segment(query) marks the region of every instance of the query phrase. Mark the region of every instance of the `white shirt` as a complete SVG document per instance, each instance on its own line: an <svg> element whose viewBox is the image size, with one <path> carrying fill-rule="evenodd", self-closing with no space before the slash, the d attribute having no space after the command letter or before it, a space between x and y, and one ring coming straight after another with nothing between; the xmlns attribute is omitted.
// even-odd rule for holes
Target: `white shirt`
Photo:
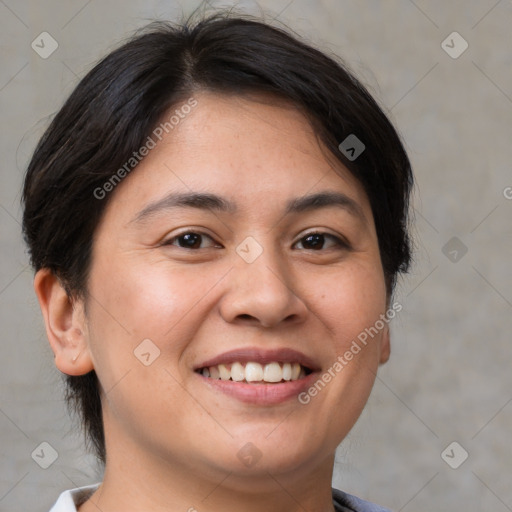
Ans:
<svg viewBox="0 0 512 512"><path fill-rule="evenodd" d="M77 512L77 507L82 504L96 491L100 483L78 488L65 491L61 493L57 501L49 512ZM332 489L333 493L333 502L335 506L335 510L341 512L390 512L389 510L336 489Z"/></svg>
<svg viewBox="0 0 512 512"><path fill-rule="evenodd" d="M100 483L87 486L76 488L62 492L57 501L51 509L50 512L77 512L77 507L85 502L99 487Z"/></svg>

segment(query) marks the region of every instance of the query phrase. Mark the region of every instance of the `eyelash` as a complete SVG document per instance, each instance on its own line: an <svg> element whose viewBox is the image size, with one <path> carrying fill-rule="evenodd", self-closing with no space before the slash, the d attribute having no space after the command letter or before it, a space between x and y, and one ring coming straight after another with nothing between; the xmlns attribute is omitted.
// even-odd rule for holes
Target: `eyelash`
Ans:
<svg viewBox="0 0 512 512"><path fill-rule="evenodd" d="M347 250L351 248L350 244L345 240L334 235L330 233L319 231L314 231L306 234L297 241L294 245L298 243L303 241L310 236L319 235L324 236L322 237L333 239L336 247ZM185 247L181 247L173 243L180 238L186 235L193 234L198 235L202 237L206 237L213 241L213 238L209 235L200 231L194 231L190 230L178 234L164 242L162 245L167 246L176 246L181 249L190 250L200 250ZM315 252L320 252L325 249L318 250L314 249L304 249Z"/></svg>

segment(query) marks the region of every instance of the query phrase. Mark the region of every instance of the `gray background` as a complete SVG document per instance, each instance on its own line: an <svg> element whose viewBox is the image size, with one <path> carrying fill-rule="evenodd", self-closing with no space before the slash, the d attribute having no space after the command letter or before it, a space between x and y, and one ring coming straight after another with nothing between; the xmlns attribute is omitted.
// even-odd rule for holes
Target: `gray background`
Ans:
<svg viewBox="0 0 512 512"><path fill-rule="evenodd" d="M260 0L259 6L324 50L341 55L384 106L402 134L415 169L417 184L414 197L416 261L410 275L401 281L395 298L405 307L393 323L392 358L380 371L371 400L357 425L339 449L333 485L399 511L512 511L512 384L510 334L512 327L512 199L512 144L512 2L503 0L461 1L354 1ZM52 115L91 65L132 31L154 18L174 18L195 8L199 1L33 1L0 0L0 38L2 62L0 69L1 140L0 235L0 326L2 331L0 413L1 444L0 511L47 511L62 490L100 480L91 455L87 455L62 402L61 379L45 336L20 233L19 197L23 171L36 141ZM48 31L60 46L48 59L42 59L30 46L42 31ZM35 463L30 454L42 442L47 442L58 451L58 459L46 470ZM440 44L455 30L470 44L458 58L450 57ZM470 455L458 469L452 469L440 455L453 440L460 444L447 452L452 466L460 462L463 449ZM239 7L256 15L260 10L255 2L240 2ZM447 40L453 51L461 49L460 42ZM445 245L456 236L460 247Z"/></svg>

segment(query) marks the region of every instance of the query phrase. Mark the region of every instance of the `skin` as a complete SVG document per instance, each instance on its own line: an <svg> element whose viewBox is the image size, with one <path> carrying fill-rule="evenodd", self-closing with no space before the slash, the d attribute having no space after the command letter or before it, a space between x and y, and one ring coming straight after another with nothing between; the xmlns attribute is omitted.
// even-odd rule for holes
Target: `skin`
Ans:
<svg viewBox="0 0 512 512"><path fill-rule="evenodd" d="M65 374L82 375L95 368L100 382L107 451L105 478L98 491L79 508L80 512L161 511L332 511L331 482L335 450L358 418L371 391L379 364L388 360L390 348L387 324L307 406L294 399L272 406L248 404L209 388L193 371L194 365L237 347L294 348L313 358L325 372L349 348L353 340L385 313L388 300L372 212L364 189L341 163L329 156L300 112L282 101L272 102L267 98L227 97L204 92L193 95L199 103L116 188L95 235L87 301L69 299L58 280L46 268L36 273L35 284L57 368ZM237 214L183 207L159 211L139 222L133 221L141 210L170 193L193 191L216 193L239 205ZM334 206L284 216L284 206L288 200L321 191L341 192L359 204L362 216ZM234 249L250 235L262 246L263 253L252 263L245 262ZM149 337L161 353L148 367L133 356L137 345ZM236 455L249 441L261 452L260 461L247 468ZM187 232L206 234L192 250L176 235ZM306 235L313 230L327 234L315 248ZM349 242L350 248L338 244L328 234Z"/></svg>

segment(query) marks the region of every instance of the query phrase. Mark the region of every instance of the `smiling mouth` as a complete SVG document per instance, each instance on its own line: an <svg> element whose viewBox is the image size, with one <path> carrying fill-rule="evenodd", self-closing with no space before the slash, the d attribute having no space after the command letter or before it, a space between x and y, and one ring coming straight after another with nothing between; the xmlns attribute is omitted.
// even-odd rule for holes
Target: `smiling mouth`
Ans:
<svg viewBox="0 0 512 512"><path fill-rule="evenodd" d="M312 373L312 370L304 366L297 362L272 362L265 364L254 362L240 363L242 362L236 362L229 364L220 364L208 367L199 368L195 371L204 377L217 380L229 381L252 384L278 384L283 382L294 381L301 379Z"/></svg>

